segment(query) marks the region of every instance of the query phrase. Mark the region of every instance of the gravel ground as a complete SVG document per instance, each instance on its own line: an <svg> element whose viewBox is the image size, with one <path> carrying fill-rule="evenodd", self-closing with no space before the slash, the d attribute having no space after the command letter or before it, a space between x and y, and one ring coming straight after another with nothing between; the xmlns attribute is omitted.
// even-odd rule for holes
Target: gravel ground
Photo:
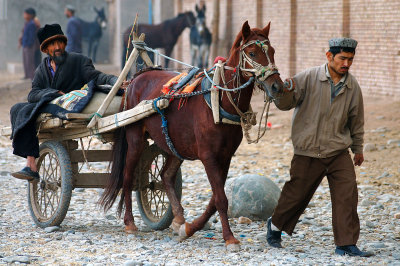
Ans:
<svg viewBox="0 0 400 266"><path fill-rule="evenodd" d="M192 237L182 242L168 229L161 231L151 231L142 221L135 202L134 215L140 231L134 235L126 235L123 230L123 220L115 216L115 207L106 214L96 205L101 189L79 189L74 191L69 211L62 225L53 232L36 227L29 214L27 203L27 191L25 182L11 177L10 173L23 167L24 161L12 155L10 141L0 136L0 264L19 263L62 265L102 265L106 264L145 265L205 264L218 265L225 264L306 265L400 265L400 219L395 219L394 215L400 212L400 167L398 162L400 158L400 114L398 113L400 102L389 99L366 99L366 143L370 143L371 151L365 153L366 160L362 167L357 168L359 191L359 214L361 222L361 233L358 246L363 249L374 251L376 256L369 258L342 257L335 255L331 222L331 205L327 180L323 181L301 219L292 238L283 234L284 250L271 249L266 242L266 224L261 221L253 221L249 224L238 224L238 219L231 219L230 223L236 237L241 240L241 252L231 253L226 251L222 237L219 218L215 216L211 218L209 229L198 232ZM291 112L281 112L273 108L271 118L272 128L258 145L242 143L232 161L229 177L250 173L263 175L271 179L281 187L289 177L289 167L292 154L292 148L289 136ZM185 162L182 167L183 179L183 193L182 202L185 209L185 216L189 221L201 214L210 198L211 192L203 167L199 162ZM91 164L94 169L104 168L101 164ZM256 101L254 105L257 110L262 103ZM0 120L7 121L3 111Z"/></svg>

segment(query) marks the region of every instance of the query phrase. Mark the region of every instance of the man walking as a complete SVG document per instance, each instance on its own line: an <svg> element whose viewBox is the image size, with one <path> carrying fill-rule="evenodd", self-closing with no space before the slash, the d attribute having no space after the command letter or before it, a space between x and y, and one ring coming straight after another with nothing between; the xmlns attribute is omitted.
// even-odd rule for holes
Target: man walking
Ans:
<svg viewBox="0 0 400 266"><path fill-rule="evenodd" d="M68 19L67 27L66 30L66 34L68 41L68 43L65 49L68 52L82 53L82 34L81 21L76 17L75 16L75 9L72 5L67 5L65 9L64 13Z"/></svg>
<svg viewBox="0 0 400 266"><path fill-rule="evenodd" d="M276 96L275 104L279 109L284 110L295 108L292 124L292 140L294 148L294 155L291 163L290 180L285 183L278 203L272 216L268 221L267 242L273 247L281 248L281 231L292 234L299 218L304 211L323 178L327 176L329 184L332 204L332 219L334 238L336 246L335 254L368 257L374 254L359 250L356 245L360 231L360 225L357 211L358 195L355 170L348 149L350 148L354 154L354 165L359 166L363 163L363 152L364 120L363 100L361 90L355 78L348 72L354 58L357 42L349 38L334 38L329 41L329 50L326 54L327 63L321 66L308 69L296 75L291 80L292 86Z"/></svg>

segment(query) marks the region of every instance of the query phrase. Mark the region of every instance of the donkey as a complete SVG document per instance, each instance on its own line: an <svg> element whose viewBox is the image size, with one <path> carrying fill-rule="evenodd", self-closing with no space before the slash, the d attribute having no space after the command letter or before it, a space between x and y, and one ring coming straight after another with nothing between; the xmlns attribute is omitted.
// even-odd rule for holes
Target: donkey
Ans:
<svg viewBox="0 0 400 266"><path fill-rule="evenodd" d="M170 140L167 141L161 129L162 119L157 115L150 116L120 129L114 140L114 150L112 170L105 190L100 202L106 210L111 207L122 189L119 211L125 206L124 224L126 233L132 233L137 231L132 213L132 185L135 180L135 169L147 142L147 138L151 138L159 147L168 153L166 161L161 173L162 181L171 204L174 217L171 227L183 238L189 237L202 228L212 215L217 211L219 212L224 238L227 248L235 250L239 249L239 241L234 237L229 225L227 213L228 203L224 188L231 159L241 142L243 137L241 124L215 124L211 110L202 96L189 97L185 106L178 111L179 100L173 100L167 109L165 114L168 119L168 129ZM236 38L230 51L230 55L223 68L220 85L230 89L237 85L241 86L239 91L224 91L220 96L220 105L228 113L238 115L237 109L243 112L249 110L250 102L256 84L265 90L281 91L284 86L274 62L274 50L268 38L270 27L270 23L263 29L255 28L251 30L246 20ZM205 212L191 223L185 222L183 208L174 189L176 173L183 161L179 157L189 160L201 160L205 168L213 193ZM133 108L143 100L155 99L159 97L164 84L177 75L175 72L152 69L138 74L131 82L126 93L127 109ZM175 147L173 152L170 148L171 140ZM201 86L197 86L196 91L202 90Z"/></svg>
<svg viewBox="0 0 400 266"><path fill-rule="evenodd" d="M191 61L192 65L196 66L200 68L208 68L208 59L210 50L210 46L212 41L212 36L209 30L206 25L205 13L206 7L205 5L200 9L196 3L195 9L197 14L196 21L195 25L191 27L190 34L190 43Z"/></svg>
<svg viewBox="0 0 400 266"><path fill-rule="evenodd" d="M99 10L95 7L93 7L93 10L98 14L93 22L88 22L84 20L80 19L82 27L82 37L84 41L88 42L88 57L89 57L94 61L92 62L96 62L96 54L100 39L102 36L102 29L105 29L107 25L107 20L105 14L104 7Z"/></svg>

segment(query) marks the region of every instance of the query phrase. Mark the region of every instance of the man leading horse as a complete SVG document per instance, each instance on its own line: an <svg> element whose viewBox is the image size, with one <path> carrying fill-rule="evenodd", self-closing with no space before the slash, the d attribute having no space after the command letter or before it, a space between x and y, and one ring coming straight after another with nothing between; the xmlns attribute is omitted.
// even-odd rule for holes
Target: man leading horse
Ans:
<svg viewBox="0 0 400 266"><path fill-rule="evenodd" d="M363 99L360 87L355 78L348 72L353 62L357 42L349 38L334 38L329 41L329 49L326 53L327 63L321 66L308 69L296 75L290 81L291 87L279 93L275 93L275 105L282 110L288 110L295 108L292 125L292 140L294 148L294 155L291 163L290 180L285 183L280 198L273 214L267 224L268 228L267 241L273 247L281 248L281 231L292 234L299 218L304 211L323 178L327 176L331 193L333 230L336 247L335 254L368 257L374 254L359 250L356 245L360 231L360 225L357 210L358 195L355 170L348 149L349 147L354 154L354 165L359 166L364 162L363 151L364 121Z"/></svg>

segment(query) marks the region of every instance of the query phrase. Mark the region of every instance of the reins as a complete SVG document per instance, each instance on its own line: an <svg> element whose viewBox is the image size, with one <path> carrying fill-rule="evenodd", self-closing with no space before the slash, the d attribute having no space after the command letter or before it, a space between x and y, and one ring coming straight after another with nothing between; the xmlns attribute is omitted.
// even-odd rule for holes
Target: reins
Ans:
<svg viewBox="0 0 400 266"><path fill-rule="evenodd" d="M268 55L268 49L263 48L269 40L259 41L261 40L254 40L244 44L240 48L239 63L236 68L217 63L213 68L208 71L204 68L203 72L205 77L211 82L211 87L207 89L202 90L189 93L177 94L172 95L168 94L163 95L154 100L153 104L155 107L157 102L161 99L184 98L210 93L214 89L218 89L225 92L229 101L237 113L240 117L240 124L244 131L244 135L248 143L257 143L264 136L267 129L267 124L269 113L270 103L272 102L273 98L264 90L265 97L263 109L259 123L258 133L256 139L251 139L249 131L250 131L251 127L257 124L256 117L256 113L250 108L247 112L242 112L231 96L231 92L235 92L240 91L253 83L253 82L260 83L264 81L272 75L279 74L278 69L275 64L273 64ZM225 70L229 70L236 71L237 69L245 74L248 73L253 73L252 74L247 82L237 87L231 89L226 87L225 74ZM261 48L267 57L268 65L264 66L253 60L244 52L245 47L255 44ZM158 51L147 46L145 42L132 42L132 44L135 48L144 50L166 58L177 63L192 68L196 68L193 66L160 53ZM209 74L218 67L222 68L221 77L223 85L221 86L213 82L213 80ZM169 139L165 115L159 110L155 110L161 115L163 122L163 132L166 136L167 139ZM166 141L171 150L179 159L183 160L184 158L178 154L171 141ZM264 117L265 125L262 132L262 127L261 125ZM253 68L246 68L246 63L252 67Z"/></svg>

